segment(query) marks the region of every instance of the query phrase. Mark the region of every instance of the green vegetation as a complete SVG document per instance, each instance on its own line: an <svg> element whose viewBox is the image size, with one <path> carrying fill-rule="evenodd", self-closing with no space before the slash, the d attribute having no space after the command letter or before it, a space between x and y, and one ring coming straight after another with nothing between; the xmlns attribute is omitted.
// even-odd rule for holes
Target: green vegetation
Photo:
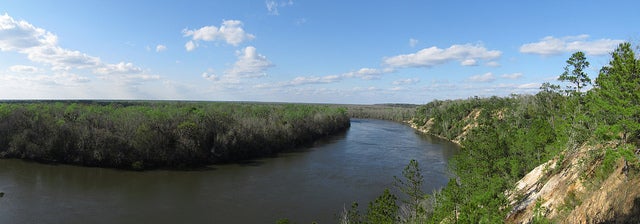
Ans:
<svg viewBox="0 0 640 224"><path fill-rule="evenodd" d="M366 216L368 223L385 224L389 224L394 223L398 221L397 215L398 207L396 203L397 197L389 192L389 189L385 189L382 195L381 195L372 202L370 202L368 207Z"/></svg>
<svg viewBox="0 0 640 224"><path fill-rule="evenodd" d="M0 158L20 158L43 162L64 163L91 166L111 167L137 170L163 167L170 168L188 168L204 166L208 164L234 161L272 155L278 152L308 144L320 138L345 130L350 124L345 108L290 104L266 105L268 104L163 102L65 102L9 102L0 104Z"/></svg>
<svg viewBox="0 0 640 224"><path fill-rule="evenodd" d="M394 121L399 122L403 122L411 120L415 115L417 105L405 104L380 104L376 105L340 105L340 107L344 107L347 109L347 113L351 118L355 118L376 119Z"/></svg>
<svg viewBox="0 0 640 224"><path fill-rule="evenodd" d="M414 219L424 213L424 209L421 205L421 203L426 197L425 193L422 190L422 185L424 181L421 171L416 160L411 160L409 164L405 168L402 172L404 179L400 178L394 176L396 186L401 192L405 194L408 198L402 201L407 207L409 212L409 219Z"/></svg>
<svg viewBox="0 0 640 224"><path fill-rule="evenodd" d="M367 208L367 212L362 216L358 210L358 203L353 203L350 210L344 210L340 217L340 223L355 223L388 224L417 219L417 215L421 215L424 211L420 205L421 201L425 196L421 189L423 180L422 175L416 160L411 160L402 172L403 178L394 177L396 182L396 187L409 198L402 201L407 204L409 213L407 218L399 213L401 207L395 202L399 199L394 195L390 193L389 189L385 189L382 195L378 196L374 201L370 202Z"/></svg>
<svg viewBox="0 0 640 224"><path fill-rule="evenodd" d="M589 178L596 184L612 172L617 161L624 159L626 164L636 172L640 169L637 152L640 135L640 63L629 43L623 43L613 52L610 63L602 68L591 89L583 93L591 84L591 80L585 72L589 65L584 54L580 51L572 55L559 79L568 83L565 88L547 83L543 84L539 93L535 95L513 95L509 97L473 98L461 100L434 101L418 108L413 123L427 128L430 133L449 139L459 140L463 148L450 164L457 177L450 180L447 186L433 194L430 200L422 200L422 204L408 199L403 206L411 207L412 215L398 219L393 222L423 223L501 223L511 209L504 193L513 188L514 183L535 167L552 158L564 157L565 152L571 152L584 145L611 145L608 149L593 153L593 158L602 158L602 163ZM571 210L582 203L575 193L566 196L564 210ZM548 223L538 200L535 212L534 223ZM405 186L403 192L413 199L425 196ZM567 165L561 158L558 162L558 170ZM416 178L420 176L405 171L403 175ZM397 213L386 217L400 217ZM346 223L358 223L366 217L352 222Z"/></svg>

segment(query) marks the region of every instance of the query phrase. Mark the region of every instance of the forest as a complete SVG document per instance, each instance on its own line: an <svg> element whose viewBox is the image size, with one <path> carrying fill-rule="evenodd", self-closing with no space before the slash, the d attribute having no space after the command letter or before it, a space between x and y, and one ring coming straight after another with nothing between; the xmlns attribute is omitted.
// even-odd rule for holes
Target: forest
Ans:
<svg viewBox="0 0 640 224"><path fill-rule="evenodd" d="M347 109L347 114L352 118L374 119L394 121L397 122L403 122L411 120L415 115L418 105L408 104L377 104L375 105L334 105L332 106L343 107Z"/></svg>
<svg viewBox="0 0 640 224"><path fill-rule="evenodd" d="M303 146L321 138L346 130L351 124L345 108L318 105L196 102L126 101L16 101L0 103L0 158L17 158L48 163L59 163L138 170L160 168L196 168L216 163L232 162L266 156Z"/></svg>
<svg viewBox="0 0 640 224"><path fill-rule="evenodd" d="M368 205L366 213L360 214L356 204L350 209L345 209L340 218L340 223L502 223L511 209L506 194L521 178L535 167L553 158L557 159L556 171L570 165L564 162L563 157L575 152L579 147L587 145L596 147L582 164L596 164L596 169L580 174L587 187L597 190L604 179L612 173L615 161L624 160L627 175L638 176L640 172L638 153L640 133L640 61L630 43L622 43L611 54L610 62L601 68L593 82L587 73L589 64L584 53L576 52L568 60L563 72L559 72L558 80L565 86L544 83L536 95L512 95L508 97L472 98L461 100L437 100L417 108L416 115L412 122L419 127L425 128L428 133L460 143L463 148L450 164L450 168L456 174L443 189L435 192L419 192L423 180L415 161L411 162L403 172L404 178L396 178L403 196L398 197L386 191ZM567 213L581 202L575 195L569 195L563 203L561 212ZM552 223L560 220L549 220L538 214L531 222L536 223ZM631 214L631 220L624 220L638 223L639 219Z"/></svg>

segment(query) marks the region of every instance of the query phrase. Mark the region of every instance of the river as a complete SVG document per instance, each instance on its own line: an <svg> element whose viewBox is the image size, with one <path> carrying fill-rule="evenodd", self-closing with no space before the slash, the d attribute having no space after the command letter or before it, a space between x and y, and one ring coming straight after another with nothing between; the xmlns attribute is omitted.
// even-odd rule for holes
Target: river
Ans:
<svg viewBox="0 0 640 224"><path fill-rule="evenodd" d="M352 119L352 127L344 133L319 142L310 147L293 152L280 154L276 157L253 160L239 164L217 165L199 171L178 171L158 170L141 172L59 165L50 165L11 159L0 160L0 192L6 193L0 200L0 223L275 223L276 219L287 218L298 223L336 223L338 214L344 206L349 207L352 202L358 201L362 209L386 188L393 188L394 176L401 176L401 172L411 159L418 160L425 180L424 191L429 192L445 186L450 175L447 171L447 162L458 149L454 144L435 138L419 134L406 125L381 120Z"/></svg>

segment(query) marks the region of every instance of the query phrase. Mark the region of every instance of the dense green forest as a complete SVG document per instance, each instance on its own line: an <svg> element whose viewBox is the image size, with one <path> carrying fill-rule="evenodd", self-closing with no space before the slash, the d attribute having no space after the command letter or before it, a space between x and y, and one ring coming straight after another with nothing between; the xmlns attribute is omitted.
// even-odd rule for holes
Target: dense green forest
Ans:
<svg viewBox="0 0 640 224"><path fill-rule="evenodd" d="M612 172L613 161L623 158L631 171L637 173L640 169L637 152L640 129L640 62L630 43L622 43L612 52L609 64L601 68L594 83L587 74L589 64L583 52L576 52L568 60L563 72L559 72L559 79L565 86L544 83L537 95L513 95L509 97L471 98L464 100L434 101L418 108L413 123L426 129L429 133L459 142L463 148L449 165L455 174L446 187L432 194L405 193L399 198L421 199L421 204L409 200L397 206L395 196L386 191L377 199L369 204L366 214L359 214L357 209L345 210L339 222L344 223L502 223L511 209L505 194L520 179L530 170L552 158L561 156L584 145L599 145L600 150L594 152L589 158L602 160L601 165L594 171L583 175L597 189L598 180L602 180ZM419 186L420 182L415 178L421 178L415 165L410 164L403 173L409 182ZM532 221L542 223L550 221L539 218ZM558 164L560 169L565 164ZM566 209L571 208L570 202Z"/></svg>
<svg viewBox="0 0 640 224"><path fill-rule="evenodd" d="M378 104L374 105L333 105L336 106L343 107L347 109L348 115L352 118L377 119L382 120L386 120L398 122L405 122L411 120L415 115L418 105L408 104Z"/></svg>
<svg viewBox="0 0 640 224"><path fill-rule="evenodd" d="M268 156L278 152L311 143L315 140L347 129L351 124L345 108L316 105L281 104L219 103L189 102L159 102L65 101L53 102L41 101L39 102L8 102L0 103L0 158L19 158L44 162L61 163L130 169L171 168L187 168L200 167L208 164L235 161L262 156Z"/></svg>

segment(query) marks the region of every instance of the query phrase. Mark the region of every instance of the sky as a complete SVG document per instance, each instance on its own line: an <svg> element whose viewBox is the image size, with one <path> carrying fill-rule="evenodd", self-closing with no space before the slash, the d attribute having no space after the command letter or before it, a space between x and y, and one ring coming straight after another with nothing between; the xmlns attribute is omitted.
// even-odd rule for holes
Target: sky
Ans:
<svg viewBox="0 0 640 224"><path fill-rule="evenodd" d="M357 104L398 103L424 104L434 100L458 99L473 97L506 96L512 94L535 94L543 82L554 82L562 72L570 55L577 51L584 51L591 65L587 73L594 79L600 68L608 63L611 51L621 42L630 42L637 46L640 35L638 28L640 1L430 1L426 0L380 1L239 0L231 1L190 1L58 0L54 1L0 0L0 99L112 99L161 100L248 101Z"/></svg>

